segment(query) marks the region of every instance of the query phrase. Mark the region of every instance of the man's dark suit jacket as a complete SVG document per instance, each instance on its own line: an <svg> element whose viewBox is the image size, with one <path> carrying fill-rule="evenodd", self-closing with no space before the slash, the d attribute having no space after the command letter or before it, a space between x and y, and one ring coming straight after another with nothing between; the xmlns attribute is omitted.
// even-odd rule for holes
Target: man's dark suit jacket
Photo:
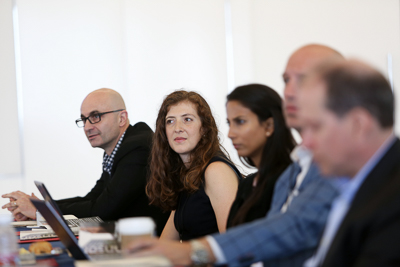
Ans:
<svg viewBox="0 0 400 267"><path fill-rule="evenodd" d="M159 208L149 205L149 201L145 192L145 188L147 181L148 167L153 133L146 123L140 122L132 126L128 127L121 145L116 153L110 176L105 170L101 177L91 191L84 197L77 197L66 199L56 201L63 214L73 214L79 218L83 217L98 216L104 220L116 220L127 217L148 216L152 217L155 221L157 225L157 232L160 234L169 216L169 213L163 213Z"/></svg>
<svg viewBox="0 0 400 267"><path fill-rule="evenodd" d="M356 194L346 216L345 216L339 229L326 256L322 266L327 267L331 267L361 266L365 267L400 266L400 141L397 139L393 145L372 170L366 178Z"/></svg>

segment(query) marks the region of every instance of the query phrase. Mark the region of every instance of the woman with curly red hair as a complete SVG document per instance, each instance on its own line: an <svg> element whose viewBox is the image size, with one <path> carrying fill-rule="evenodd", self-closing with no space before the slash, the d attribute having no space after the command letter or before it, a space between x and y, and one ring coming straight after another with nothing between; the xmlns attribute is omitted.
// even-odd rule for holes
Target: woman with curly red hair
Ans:
<svg viewBox="0 0 400 267"><path fill-rule="evenodd" d="M152 151L152 158L150 166L151 173L147 188L150 203L172 212L160 238L179 240L188 240L216 232L225 232L228 214L238 188L238 182L241 177L240 173L223 152L218 135L218 130L210 108L206 101L198 93L179 90L170 94L164 99L157 118Z"/></svg>

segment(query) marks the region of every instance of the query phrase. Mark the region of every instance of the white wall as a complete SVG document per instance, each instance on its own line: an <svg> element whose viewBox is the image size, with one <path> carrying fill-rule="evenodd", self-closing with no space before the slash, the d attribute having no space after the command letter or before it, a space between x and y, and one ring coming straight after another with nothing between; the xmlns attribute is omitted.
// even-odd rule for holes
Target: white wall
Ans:
<svg viewBox="0 0 400 267"><path fill-rule="evenodd" d="M255 82L267 84L282 94L284 86L282 75L288 58L293 51L306 44L317 43L328 45L336 49L346 57L361 59L373 65L388 77L387 58L388 54L392 55L393 63L394 86L400 87L400 75L398 75L400 68L400 19L399 15L400 5L398 0L327 0L323 1L309 0L298 1L294 0L274 1L256 0L249 1L236 0L231 0L233 18L235 69L235 84L240 85L244 83ZM400 134L400 109L397 109L395 131ZM400 103L400 94L395 94L397 107Z"/></svg>
<svg viewBox="0 0 400 267"><path fill-rule="evenodd" d="M235 56L240 57L243 50L240 39L251 39L246 48L250 47L251 53L245 50L246 58L239 60L242 62L249 58L253 59L250 64L253 69L252 75L246 79L241 77L249 76L239 65L236 72L237 84L253 79L258 82L269 84L277 90L282 92L283 86L282 74L289 56L293 51L303 45L310 43L322 43L333 47L348 57L358 57L372 64L387 75L387 54L392 53L395 65L394 74L400 66L400 44L399 1L395 0L380 1L376 0L330 0L322 1L308 0L298 1L294 0L274 1L257 0L251 1L231 0L234 12L241 14L245 3L246 13L252 15L244 21L246 26L243 30L243 17L234 15L234 29L238 29L235 43L237 47ZM395 78L400 78L399 74Z"/></svg>
<svg viewBox="0 0 400 267"><path fill-rule="evenodd" d="M102 87L112 87L124 94L123 71L121 12L120 3L112 1L54 1L50 0L32 1L18 0L18 4L21 51L22 82L24 110L25 176L26 191L35 193L33 181L38 180L45 182L56 199L73 195L81 195L87 193L101 173L102 150L92 149L85 137L82 129L77 128L74 122L80 115L80 105L85 95L94 89ZM1 188L5 191L20 189L6 183Z"/></svg>
<svg viewBox="0 0 400 267"><path fill-rule="evenodd" d="M16 85L16 70L14 54L13 18L12 15L12 0L4 0L0 2L0 34L1 38L0 47L0 123L1 127L0 140L0 186L6 190L10 188L23 188L24 185L20 137L18 114L18 109Z"/></svg>
<svg viewBox="0 0 400 267"><path fill-rule="evenodd" d="M54 197L59 198L85 194L100 176L102 151L91 148L82 131L75 126L74 121L80 114L80 104L87 93L102 86L117 89L125 97L131 122L146 121L153 129L158 109L165 95L179 88L199 91L208 101L214 111L228 150L233 157L235 153L227 137L226 115L224 110L226 94L234 88L228 88L228 68L233 66L235 85L253 82L266 83L281 93L283 86L281 75L288 57L293 50L306 43L315 42L331 45L347 56L356 56L364 59L386 72L386 55L391 52L394 63L395 85L400 83L398 72L400 56L399 4L397 0L329 0L324 1L308 0L299 1L291 0L274 1L270 0L115 0L111 1L87 0L56 1L52 0L16 0L19 15L21 67L24 114L25 175L19 184L0 179L0 186L4 192L17 189L22 182L27 192L35 192L33 180L44 181ZM225 3L231 8L232 28L231 37L225 26ZM227 54L226 45L233 45L233 54ZM7 138L2 130L0 139ZM226 65L233 60L233 65Z"/></svg>
<svg viewBox="0 0 400 267"><path fill-rule="evenodd" d="M11 0L0 1L0 34L1 38L0 47L0 90L1 94L0 101L0 123L2 131L0 141L0 145L2 153L0 153L0 163L8 163L6 164L0 164L0 176L17 177L21 174L21 161L19 136L18 125L17 95L16 86L16 74L15 69L14 46L13 27L12 12L12 4Z"/></svg>
<svg viewBox="0 0 400 267"><path fill-rule="evenodd" d="M182 88L201 92L218 115L222 113L225 108L219 104L225 100L227 90L225 44L225 32L223 15L224 9L224 0L206 0L198 1L176 0L165 1L161 0L148 2L139 0L125 2L125 17L127 57L126 57L128 73L128 95L130 103L129 109L135 120L144 120L154 129L156 117L163 98L174 90ZM225 123L225 116L218 119Z"/></svg>

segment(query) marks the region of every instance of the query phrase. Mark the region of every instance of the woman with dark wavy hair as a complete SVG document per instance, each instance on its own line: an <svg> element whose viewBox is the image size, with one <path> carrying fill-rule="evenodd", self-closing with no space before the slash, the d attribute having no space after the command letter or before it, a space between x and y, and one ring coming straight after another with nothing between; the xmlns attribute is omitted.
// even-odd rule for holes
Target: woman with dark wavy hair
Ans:
<svg viewBox="0 0 400 267"><path fill-rule="evenodd" d="M160 238L179 240L187 240L203 236L212 233L225 231L229 210L237 192L239 172L234 165L225 155L218 136L218 130L210 108L205 100L198 93L179 90L168 95L164 100L158 114L152 150L152 157L150 167L151 173L147 188L147 192L151 204L157 205L167 211L171 211L170 217L162 233Z"/></svg>
<svg viewBox="0 0 400 267"><path fill-rule="evenodd" d="M250 84L238 87L227 96L227 102L226 106L227 114L227 118L230 128L228 136L231 140L242 162L247 165L259 169L256 173L251 174L240 183L236 198L231 209L228 220L228 227L239 225L265 216L270 208L275 182L284 170L288 167L291 162L290 154L296 143L293 138L290 130L286 125L282 111L282 101L280 97L274 90L267 86L259 84Z"/></svg>

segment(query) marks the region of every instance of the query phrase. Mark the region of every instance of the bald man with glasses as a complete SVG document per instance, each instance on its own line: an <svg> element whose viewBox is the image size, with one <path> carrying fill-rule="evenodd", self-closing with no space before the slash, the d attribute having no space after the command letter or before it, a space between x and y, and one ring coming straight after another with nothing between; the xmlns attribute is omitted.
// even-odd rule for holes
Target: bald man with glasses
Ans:
<svg viewBox="0 0 400 267"><path fill-rule="evenodd" d="M119 93L110 89L103 88L92 92L84 100L81 106L81 118L76 120L77 127L82 127L92 147L98 147L104 149L103 166L103 174L91 191L85 197L77 197L59 200L57 202L63 214L73 214L79 218L83 217L98 216L104 220L117 220L125 217L150 216L156 221L158 234L160 234L169 215L150 205L145 190L147 173L153 133L146 123L140 122L134 125L130 125L124 101ZM17 220L36 219L36 209L30 201L31 196L19 191L2 195L3 198L10 198L10 202L1 207L9 209Z"/></svg>

